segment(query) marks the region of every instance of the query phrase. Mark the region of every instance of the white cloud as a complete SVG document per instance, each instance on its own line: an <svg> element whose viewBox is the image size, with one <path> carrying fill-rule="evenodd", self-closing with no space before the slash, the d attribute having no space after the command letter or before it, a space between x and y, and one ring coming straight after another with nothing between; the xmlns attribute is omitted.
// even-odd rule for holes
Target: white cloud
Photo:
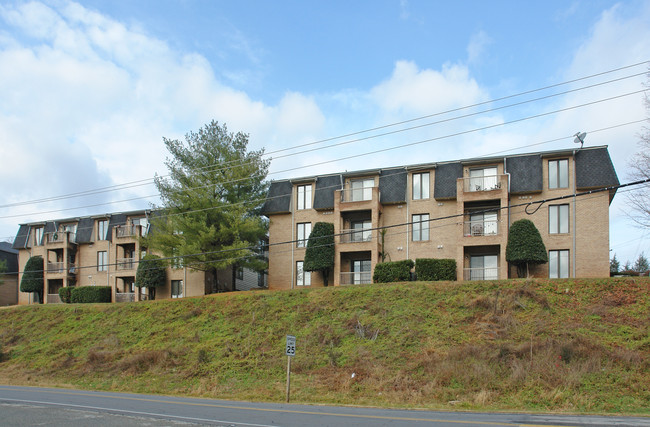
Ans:
<svg viewBox="0 0 650 427"><path fill-rule="evenodd" d="M408 115L423 115L446 110L451 108L473 104L486 98L486 94L474 79L470 77L467 67L461 65L445 64L440 71L428 69L420 70L414 62L401 60L397 62L390 78L371 89L371 98L383 109L392 113L402 113Z"/></svg>
<svg viewBox="0 0 650 427"><path fill-rule="evenodd" d="M467 47L468 61L470 63L474 63L478 61L484 53L486 49L486 47L492 43L492 39L488 35L488 34L481 30L473 35Z"/></svg>

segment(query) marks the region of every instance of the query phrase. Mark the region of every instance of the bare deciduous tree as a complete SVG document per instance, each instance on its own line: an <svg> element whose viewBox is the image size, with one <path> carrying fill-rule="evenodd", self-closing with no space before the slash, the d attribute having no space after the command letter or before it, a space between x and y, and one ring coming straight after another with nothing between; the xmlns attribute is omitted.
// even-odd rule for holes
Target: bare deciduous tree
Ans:
<svg viewBox="0 0 650 427"><path fill-rule="evenodd" d="M641 180L650 179L650 127L644 126L642 131L639 135L639 139L638 144L640 149L632 158L628 163L630 170L628 174L630 179L636 181ZM641 227L650 229L650 182L642 185L627 195L628 204L631 209L627 211L628 216ZM645 97L645 103L647 120L650 124L650 97L646 92ZM650 89L650 72L648 75L648 82L644 85Z"/></svg>

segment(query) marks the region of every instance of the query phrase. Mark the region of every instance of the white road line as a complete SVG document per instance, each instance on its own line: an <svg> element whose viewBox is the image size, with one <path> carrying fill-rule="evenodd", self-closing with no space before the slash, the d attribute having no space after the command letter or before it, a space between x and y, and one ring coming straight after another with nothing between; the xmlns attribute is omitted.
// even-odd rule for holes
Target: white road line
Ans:
<svg viewBox="0 0 650 427"><path fill-rule="evenodd" d="M184 420L189 420L202 422L221 423L244 426L257 427L279 427L276 425L256 424L212 419L206 419L182 416L134 411L111 408L107 408L91 406L80 405L49 402L26 400L18 399L0 398L0 402L5 401L24 403L38 404L87 409L93 410L106 411L116 413L120 413L151 416L161 418L172 418Z"/></svg>

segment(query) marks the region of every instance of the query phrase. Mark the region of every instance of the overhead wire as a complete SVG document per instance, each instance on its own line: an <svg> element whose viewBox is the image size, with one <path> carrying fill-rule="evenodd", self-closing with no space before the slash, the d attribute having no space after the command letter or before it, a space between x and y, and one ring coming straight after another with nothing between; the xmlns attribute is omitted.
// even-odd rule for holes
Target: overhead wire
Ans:
<svg viewBox="0 0 650 427"><path fill-rule="evenodd" d="M489 100L410 119L359 131L297 145L264 153L264 155L270 155L308 146L319 144L366 133L455 112L530 94L608 74L646 64L650 61L641 62L550 85ZM355 142L378 137L440 123L512 107L577 91L595 87L646 74L646 72L642 72L566 91L491 109L426 124L350 141L345 143ZM28 204L33 204L61 200L69 198L98 194L103 192L116 191L143 185L152 185L154 178L148 178L120 184L50 197L15 203L0 205L0 208L22 206ZM312 149L304 151L276 157L281 158L313 151L316 149ZM205 169L212 169L213 165L195 169L196 173ZM343 144L339 143L334 145L318 148L323 149L334 147ZM168 174L160 176L162 178L170 176ZM218 167L228 166L229 162ZM233 164L241 162L234 159Z"/></svg>

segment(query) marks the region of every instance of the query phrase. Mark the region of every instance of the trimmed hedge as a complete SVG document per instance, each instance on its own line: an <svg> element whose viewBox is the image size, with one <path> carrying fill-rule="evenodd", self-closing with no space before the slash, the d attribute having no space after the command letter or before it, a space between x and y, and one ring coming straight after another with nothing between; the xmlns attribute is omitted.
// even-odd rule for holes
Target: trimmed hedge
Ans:
<svg viewBox="0 0 650 427"><path fill-rule="evenodd" d="M70 299L72 303L111 303L111 286L84 286L82 287L75 287L71 289L71 294Z"/></svg>
<svg viewBox="0 0 650 427"><path fill-rule="evenodd" d="M410 259L408 260L396 261L380 263L375 266L373 277L373 283L385 283L403 281L410 281L411 277L411 270L415 263Z"/></svg>
<svg viewBox="0 0 650 427"><path fill-rule="evenodd" d="M440 259L420 258L416 259L415 268L415 272L418 280L425 281L456 281L456 261L453 259Z"/></svg>
<svg viewBox="0 0 650 427"><path fill-rule="evenodd" d="M58 290L58 293L61 300L61 302L66 303L70 303L71 301L71 293L74 288L70 287L63 287Z"/></svg>

